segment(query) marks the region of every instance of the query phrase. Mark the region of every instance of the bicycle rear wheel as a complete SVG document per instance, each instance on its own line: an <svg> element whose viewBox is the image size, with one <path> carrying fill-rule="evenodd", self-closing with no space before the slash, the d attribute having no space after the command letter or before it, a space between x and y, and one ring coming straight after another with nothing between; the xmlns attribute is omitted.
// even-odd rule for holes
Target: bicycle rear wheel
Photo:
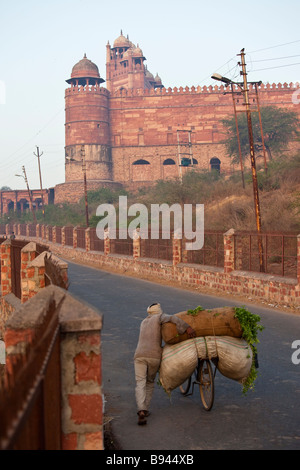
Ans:
<svg viewBox="0 0 300 470"><path fill-rule="evenodd" d="M206 411L210 411L213 405L214 399L214 377L211 364L209 360L205 359L206 360L201 361L199 366L198 373L198 379L201 399L204 407Z"/></svg>

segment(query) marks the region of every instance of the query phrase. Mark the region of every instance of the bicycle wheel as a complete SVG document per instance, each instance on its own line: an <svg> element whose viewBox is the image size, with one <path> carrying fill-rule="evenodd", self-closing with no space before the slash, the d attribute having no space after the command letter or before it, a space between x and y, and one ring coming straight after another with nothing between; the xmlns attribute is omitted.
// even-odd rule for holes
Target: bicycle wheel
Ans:
<svg viewBox="0 0 300 470"><path fill-rule="evenodd" d="M198 379L201 399L204 407L206 411L210 411L213 405L214 399L214 377L210 361L205 359L205 360L201 361L199 366L198 373Z"/></svg>
<svg viewBox="0 0 300 470"><path fill-rule="evenodd" d="M190 389L192 378L192 376L190 376L183 384L179 386L180 391L183 395L187 395Z"/></svg>

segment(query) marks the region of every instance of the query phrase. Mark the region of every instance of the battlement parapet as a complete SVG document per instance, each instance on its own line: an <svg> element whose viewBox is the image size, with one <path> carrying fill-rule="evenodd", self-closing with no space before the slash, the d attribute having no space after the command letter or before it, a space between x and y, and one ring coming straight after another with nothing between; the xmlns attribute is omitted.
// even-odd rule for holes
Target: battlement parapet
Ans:
<svg viewBox="0 0 300 470"><path fill-rule="evenodd" d="M223 85L217 86L219 85L211 86L202 86L183 87L147 89L128 89L122 88L116 91L113 95L115 97L157 96L168 95L176 95L181 94L185 95L190 94L198 94L215 93L217 94L224 93L228 88ZM288 83L274 83L272 84L268 83L264 84L262 83L258 88L259 91L269 91L294 90L299 87L299 83ZM255 86L249 83L249 91L255 91ZM237 91L239 90L238 86L234 84L234 90Z"/></svg>
<svg viewBox="0 0 300 470"><path fill-rule="evenodd" d="M85 93L86 94L91 93L95 94L100 95L110 96L110 92L105 88L98 85L87 85L83 86L80 85L76 86L70 86L72 87L66 89L65 92L65 96L67 96L75 94L81 94Z"/></svg>

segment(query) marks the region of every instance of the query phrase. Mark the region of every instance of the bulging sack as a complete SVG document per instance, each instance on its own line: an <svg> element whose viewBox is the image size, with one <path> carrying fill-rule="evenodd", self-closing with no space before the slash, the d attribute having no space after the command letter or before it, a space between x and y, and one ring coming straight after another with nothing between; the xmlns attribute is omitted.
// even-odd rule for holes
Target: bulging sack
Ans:
<svg viewBox="0 0 300 470"><path fill-rule="evenodd" d="M169 393L173 390L181 385L186 379L190 377L198 362L198 356L194 341L191 339L174 345L165 345L163 349L162 357L159 374L160 381L165 391Z"/></svg>
<svg viewBox="0 0 300 470"><path fill-rule="evenodd" d="M239 321L235 316L235 308L231 307L224 307L208 310L204 310L191 314L187 311L176 313L175 315L182 319L194 329L197 337L203 337L212 335L217 336L230 336L240 338L242 337L242 329ZM188 334L186 333L179 335L175 324L171 322L168 322L162 325L162 337L165 343L174 344L188 340Z"/></svg>
<svg viewBox="0 0 300 470"><path fill-rule="evenodd" d="M174 345L166 344L163 349L162 359L160 369L160 381L167 394L181 385L193 372L198 363L198 359L213 358L218 358L218 363L217 367L219 371L223 376L242 383L249 375L252 363L252 352L251 348L244 339L227 336L209 336L190 339Z"/></svg>

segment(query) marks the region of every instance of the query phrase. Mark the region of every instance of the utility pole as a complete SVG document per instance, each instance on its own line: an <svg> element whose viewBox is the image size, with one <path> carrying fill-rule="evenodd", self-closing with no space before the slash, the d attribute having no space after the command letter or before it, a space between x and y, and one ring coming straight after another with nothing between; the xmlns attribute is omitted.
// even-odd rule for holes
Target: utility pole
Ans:
<svg viewBox="0 0 300 470"><path fill-rule="evenodd" d="M266 152L265 147L263 130L262 123L260 108L259 98L258 91L258 83L256 82L254 83L255 87L256 97L258 113L259 117L260 128L262 141L263 153L264 158L265 172L267 173L268 170L267 167Z"/></svg>
<svg viewBox="0 0 300 470"><path fill-rule="evenodd" d="M43 151L40 155L39 152L39 147L35 147L37 148L37 154L34 153L34 154L38 159L39 176L40 180L41 195L42 203L42 209L44 220L45 218L44 199L43 196L42 179L41 175L40 158L43 155Z"/></svg>
<svg viewBox="0 0 300 470"><path fill-rule="evenodd" d="M88 209L87 190L86 169L85 154L85 149L83 144L81 147L82 166L83 173L84 177L84 186L85 202L85 206L86 222L86 226L89 227L89 220Z"/></svg>
<svg viewBox="0 0 300 470"><path fill-rule="evenodd" d="M231 83L231 92L233 101L233 105L235 118L236 129L237 135L238 144L239 152L240 163L242 179L242 184L244 189L245 189L244 170L243 166L243 162L241 148L239 132L238 125L237 112L236 107L236 103L235 101L233 83Z"/></svg>
<svg viewBox="0 0 300 470"><path fill-rule="evenodd" d="M34 210L32 196L29 186L26 173L25 166L22 166L22 170L24 175L24 177L27 187L29 197L30 201L31 208L33 215L33 217L35 225L37 225L37 222L35 212Z"/></svg>
<svg viewBox="0 0 300 470"><path fill-rule="evenodd" d="M255 211L256 219L256 223L258 235L259 262L260 266L260 272L264 272L264 262L263 247L261 233L261 219L259 197L258 188L256 167L254 146L253 133L251 113L248 93L247 72L246 74L245 54L244 49L242 49L240 54L241 58L241 63L238 64L242 67L242 71L240 73L243 77L243 83L244 103L246 107L246 111L248 127L250 150L250 155L252 175L254 198Z"/></svg>

